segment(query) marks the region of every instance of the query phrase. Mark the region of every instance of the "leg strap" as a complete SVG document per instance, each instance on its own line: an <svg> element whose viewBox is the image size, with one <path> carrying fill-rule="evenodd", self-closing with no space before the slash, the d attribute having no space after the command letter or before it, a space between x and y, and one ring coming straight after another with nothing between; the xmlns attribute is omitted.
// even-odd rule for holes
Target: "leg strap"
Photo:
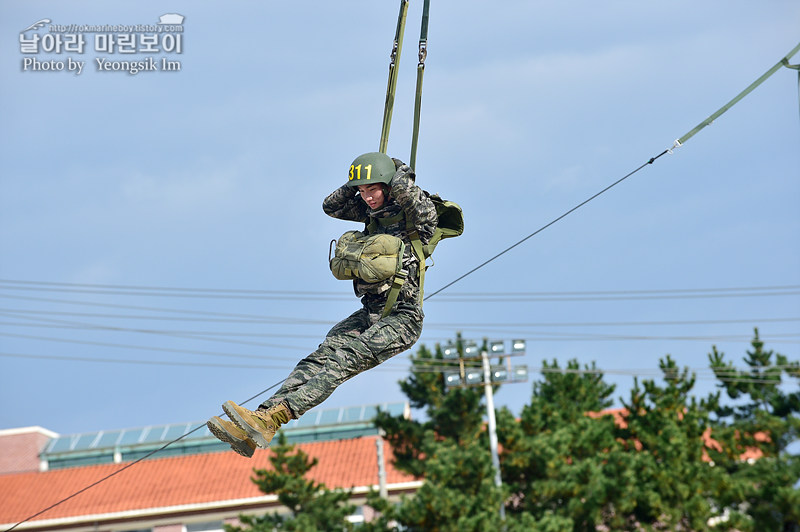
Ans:
<svg viewBox="0 0 800 532"><path fill-rule="evenodd" d="M406 281L408 274L407 270L402 269L393 277L392 284L387 296L387 301L382 314L382 318L384 318L390 314L392 308L397 300L402 287Z"/></svg>

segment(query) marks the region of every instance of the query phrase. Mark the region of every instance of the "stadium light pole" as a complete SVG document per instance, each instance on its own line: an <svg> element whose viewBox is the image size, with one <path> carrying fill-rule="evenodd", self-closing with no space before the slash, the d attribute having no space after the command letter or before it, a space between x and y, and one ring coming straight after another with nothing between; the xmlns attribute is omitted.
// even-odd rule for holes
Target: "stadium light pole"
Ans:
<svg viewBox="0 0 800 532"><path fill-rule="evenodd" d="M514 356L521 356L525 354L526 345L525 340L512 340L510 353L505 353L504 341L497 341L489 342L485 338L479 354L477 346L474 341L462 342L463 354L458 350L457 346L450 343L443 349L443 358L453 360L458 358L459 368L459 373L449 372L444 373L445 389L456 387L471 387L483 384L486 400L491 458L495 474L494 481L497 488L502 488L502 481L498 449L498 442L496 430L496 417L493 396L493 384L527 382L527 366L523 365L511 367L509 358L507 366L498 365L493 368L490 364L490 355L502 358ZM464 359L475 359L480 357L482 361L482 371L467 370L464 363ZM501 520L505 521L505 507L501 502L500 511Z"/></svg>
<svg viewBox="0 0 800 532"><path fill-rule="evenodd" d="M498 488L502 488L502 482L498 450L498 442L496 430L496 420L491 377L491 372L488 355L486 347L486 342L484 342L484 347L481 351L484 375L484 389L486 400L491 457L493 466L495 473L495 484ZM502 521L506 520L504 503L501 503L500 510L500 516Z"/></svg>

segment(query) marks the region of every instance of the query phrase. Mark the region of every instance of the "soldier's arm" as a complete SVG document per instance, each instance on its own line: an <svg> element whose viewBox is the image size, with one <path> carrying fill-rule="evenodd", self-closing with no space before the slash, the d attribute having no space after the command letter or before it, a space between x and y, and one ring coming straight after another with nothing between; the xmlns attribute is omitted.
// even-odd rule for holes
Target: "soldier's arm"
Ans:
<svg viewBox="0 0 800 532"><path fill-rule="evenodd" d="M390 184L391 188L391 195L402 207L406 215L415 226L422 240L426 243L431 237L437 225L438 220L434 204L423 190L415 184L413 169L396 159L397 170Z"/></svg>
<svg viewBox="0 0 800 532"><path fill-rule="evenodd" d="M323 211L330 216L339 219L360 222L367 222L367 205L356 195L357 191L356 187L352 187L344 185L327 196L323 202Z"/></svg>

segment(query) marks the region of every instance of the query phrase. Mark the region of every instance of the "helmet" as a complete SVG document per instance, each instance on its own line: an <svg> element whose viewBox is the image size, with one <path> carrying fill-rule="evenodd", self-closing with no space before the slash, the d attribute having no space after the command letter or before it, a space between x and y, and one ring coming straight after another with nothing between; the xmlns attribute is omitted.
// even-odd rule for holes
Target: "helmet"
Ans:
<svg viewBox="0 0 800 532"><path fill-rule="evenodd" d="M355 186L374 183L382 183L388 185L396 172L396 167L394 161L390 157L383 153L377 152L371 152L359 156L354 160L349 169L347 186Z"/></svg>

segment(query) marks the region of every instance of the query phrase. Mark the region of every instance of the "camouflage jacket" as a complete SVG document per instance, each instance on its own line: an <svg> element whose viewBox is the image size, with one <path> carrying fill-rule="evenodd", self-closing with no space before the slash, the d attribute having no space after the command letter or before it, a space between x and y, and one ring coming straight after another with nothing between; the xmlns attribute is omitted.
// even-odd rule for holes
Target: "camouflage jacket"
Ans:
<svg viewBox="0 0 800 532"><path fill-rule="evenodd" d="M402 211L416 228L422 242L426 245L432 236L438 221L434 204L425 192L415 184L414 170L395 158L397 170L390 183L390 191L384 206L374 211L370 209L357 193L358 188L345 185L332 192L323 202L323 211L334 218L369 224L372 218L394 216ZM406 244L403 262L403 266L409 273L398 298L398 302L417 303L419 294L418 260L413 253L408 236L406 220L404 219L397 223L386 226L379 226L379 231L401 238ZM371 311L376 311L385 305L391 279L380 283L369 283L358 279L354 281L355 293Z"/></svg>

